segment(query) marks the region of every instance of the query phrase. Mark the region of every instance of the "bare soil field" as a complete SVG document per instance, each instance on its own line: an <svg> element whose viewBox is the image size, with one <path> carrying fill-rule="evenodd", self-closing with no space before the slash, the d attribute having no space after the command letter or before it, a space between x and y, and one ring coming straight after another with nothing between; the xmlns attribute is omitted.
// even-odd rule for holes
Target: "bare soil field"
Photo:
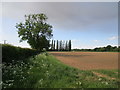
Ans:
<svg viewBox="0 0 120 90"><path fill-rule="evenodd" d="M106 70L104 69L109 70L114 69L118 69L118 54L120 53L114 52L48 52L53 55L59 60L65 64L72 66L81 70L91 70L102 69Z"/></svg>

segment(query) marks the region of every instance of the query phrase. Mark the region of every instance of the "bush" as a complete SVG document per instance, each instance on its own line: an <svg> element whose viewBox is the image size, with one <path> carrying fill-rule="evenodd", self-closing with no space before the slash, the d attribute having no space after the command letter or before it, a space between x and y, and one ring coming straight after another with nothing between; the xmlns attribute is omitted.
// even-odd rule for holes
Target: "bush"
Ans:
<svg viewBox="0 0 120 90"><path fill-rule="evenodd" d="M2 62L6 62L7 63L13 61L11 60L17 61L18 60L22 60L31 56L35 55L39 53L40 52L34 49L24 48L13 46L9 44L1 44L2 46Z"/></svg>

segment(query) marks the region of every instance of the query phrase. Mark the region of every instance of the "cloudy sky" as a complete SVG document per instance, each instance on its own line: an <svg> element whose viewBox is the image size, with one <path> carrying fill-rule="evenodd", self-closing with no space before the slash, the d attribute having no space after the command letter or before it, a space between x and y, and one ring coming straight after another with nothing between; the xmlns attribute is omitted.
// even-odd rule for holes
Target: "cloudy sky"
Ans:
<svg viewBox="0 0 120 90"><path fill-rule="evenodd" d="M24 22L24 15L41 13L45 13L48 17L48 18L47 22L53 26L53 39L58 40L72 40L72 48L91 48L109 45L117 45L118 43L118 3L116 2L42 2L9 2L5 2L3 3L2 4L2 18L0 15L0 19L2 19L2 32L0 33L0 37L2 34L2 37L0 41L0 43L3 43L3 40L7 40L7 43L13 44L13 45L25 47L29 47L29 45L25 42L19 43L19 39L20 40L18 37L17 30L15 27L16 23L23 22Z"/></svg>

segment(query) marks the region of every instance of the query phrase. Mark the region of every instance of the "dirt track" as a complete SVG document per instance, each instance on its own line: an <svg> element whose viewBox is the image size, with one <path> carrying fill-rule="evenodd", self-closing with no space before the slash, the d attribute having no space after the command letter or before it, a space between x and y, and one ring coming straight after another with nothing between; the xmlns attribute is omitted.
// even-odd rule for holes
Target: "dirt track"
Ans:
<svg viewBox="0 0 120 90"><path fill-rule="evenodd" d="M62 62L68 65L78 68L82 70L87 70L102 69L118 69L118 53L114 52L48 52L51 53L53 55Z"/></svg>

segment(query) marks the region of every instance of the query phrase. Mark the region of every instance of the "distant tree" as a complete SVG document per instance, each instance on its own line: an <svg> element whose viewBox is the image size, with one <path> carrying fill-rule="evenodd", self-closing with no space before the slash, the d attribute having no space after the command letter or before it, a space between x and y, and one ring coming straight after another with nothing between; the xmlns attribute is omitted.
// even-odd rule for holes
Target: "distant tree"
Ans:
<svg viewBox="0 0 120 90"><path fill-rule="evenodd" d="M87 49L87 51L91 51L91 49Z"/></svg>
<svg viewBox="0 0 120 90"><path fill-rule="evenodd" d="M65 48L65 43L63 39L62 45L62 49L64 52Z"/></svg>
<svg viewBox="0 0 120 90"><path fill-rule="evenodd" d="M48 19L46 15L42 13L40 14L35 14L25 15L25 23L20 23L16 25L16 27L18 30L18 34L21 39L20 42L24 41L28 41L27 42L31 47L35 49L42 50L44 48L48 49L49 45L49 39L53 36L52 31L52 26L46 23L47 18Z"/></svg>
<svg viewBox="0 0 120 90"><path fill-rule="evenodd" d="M54 47L53 45L54 48L54 52L55 50L55 39L54 42Z"/></svg>
<svg viewBox="0 0 120 90"><path fill-rule="evenodd" d="M118 53L118 49L117 46L113 46L115 47L112 47L112 51L117 51Z"/></svg>
<svg viewBox="0 0 120 90"><path fill-rule="evenodd" d="M106 47L106 51L112 51L112 47L113 46L109 45Z"/></svg>
<svg viewBox="0 0 120 90"><path fill-rule="evenodd" d="M119 47L115 46L113 47L110 45L109 45L105 47L99 47L92 49L72 49L75 51L96 51L103 52L108 51L112 51L117 52L115 51L120 52L120 45Z"/></svg>
<svg viewBox="0 0 120 90"><path fill-rule="evenodd" d="M66 40L65 50L67 51L68 49L68 45L66 44L68 44Z"/></svg>
<svg viewBox="0 0 120 90"><path fill-rule="evenodd" d="M102 52L106 51L105 48L106 47L101 47L99 51L103 51Z"/></svg>
<svg viewBox="0 0 120 90"><path fill-rule="evenodd" d="M71 51L71 40L69 40L69 51Z"/></svg>
<svg viewBox="0 0 120 90"><path fill-rule="evenodd" d="M62 39L60 42L60 51L62 51Z"/></svg>
<svg viewBox="0 0 120 90"><path fill-rule="evenodd" d="M99 48L94 48L94 51L98 51Z"/></svg>
<svg viewBox="0 0 120 90"><path fill-rule="evenodd" d="M53 50L53 44L54 46L53 42L54 43L52 39L51 49Z"/></svg>
<svg viewBox="0 0 120 90"><path fill-rule="evenodd" d="M120 48L119 44L117 47L118 48Z"/></svg>
<svg viewBox="0 0 120 90"><path fill-rule="evenodd" d="M118 53L119 49L118 48L114 48L113 51L117 51Z"/></svg>
<svg viewBox="0 0 120 90"><path fill-rule="evenodd" d="M60 52L60 41L58 41L58 49Z"/></svg>
<svg viewBox="0 0 120 90"><path fill-rule="evenodd" d="M120 46L118 46L118 52L120 52Z"/></svg>
<svg viewBox="0 0 120 90"><path fill-rule="evenodd" d="M56 49L58 52L58 45L59 47L58 43L58 39L56 45Z"/></svg>
<svg viewBox="0 0 120 90"><path fill-rule="evenodd" d="M118 46L115 46L111 48L115 49L118 48L116 47Z"/></svg>

